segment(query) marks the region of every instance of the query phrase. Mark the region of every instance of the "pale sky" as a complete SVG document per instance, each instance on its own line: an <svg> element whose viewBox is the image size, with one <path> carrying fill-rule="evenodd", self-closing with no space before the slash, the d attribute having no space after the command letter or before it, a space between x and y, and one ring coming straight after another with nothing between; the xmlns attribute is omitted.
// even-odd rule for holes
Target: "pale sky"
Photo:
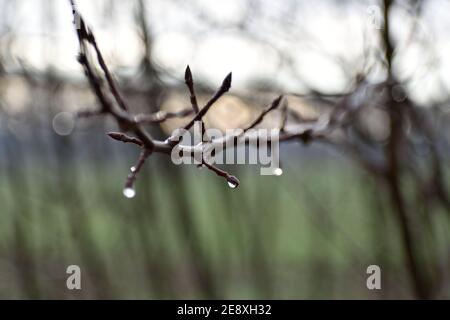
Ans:
<svg viewBox="0 0 450 320"><path fill-rule="evenodd" d="M272 79L288 91L299 91L302 87L298 78L319 89L330 92L345 90L345 72L355 72L365 44L375 44L377 31L373 26L371 12L373 1L356 1L351 5L339 6L340 1L280 1L256 0L260 5L260 10L249 13L246 22L250 35L232 27L211 27L207 19L231 26L246 17L246 0L215 1L211 0L183 1L179 0L147 0L147 17L154 37L153 54L156 62L176 77L182 79L185 66L189 63L196 76L215 84L219 83L229 71L233 71L234 88L244 90L248 84L256 79L267 78ZM15 36L11 49L13 68L19 60L34 68L41 69L50 66L64 73L81 76L81 71L76 61L77 43L71 22L71 13L67 0L0 0L0 30L11 29ZM444 99L446 94L442 87L450 90L450 0L427 0L424 10L424 19L414 36L421 40L410 43L406 50L400 50L396 65L399 74L405 77L415 76L408 88L412 96L420 102L431 98ZM142 50L133 20L137 1L78 0L79 9L94 30L101 48L110 65L125 70L135 68ZM392 24L393 34L403 47L407 41L412 20L406 13L406 8L401 6L396 11ZM287 53L292 60L292 65L281 65L278 52ZM348 66L342 70L336 58L345 60ZM375 71L372 76L376 80L382 80L383 74ZM8 3L14 9L7 10Z"/></svg>

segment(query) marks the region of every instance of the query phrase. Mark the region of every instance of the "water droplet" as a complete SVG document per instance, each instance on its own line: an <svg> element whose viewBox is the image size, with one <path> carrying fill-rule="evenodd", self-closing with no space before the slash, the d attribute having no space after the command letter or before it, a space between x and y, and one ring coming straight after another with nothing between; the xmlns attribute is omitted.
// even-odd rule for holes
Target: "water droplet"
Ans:
<svg viewBox="0 0 450 320"><path fill-rule="evenodd" d="M136 169L133 165L130 169L131 172L135 172L136 170Z"/></svg>
<svg viewBox="0 0 450 320"><path fill-rule="evenodd" d="M237 183L236 183L232 181L228 181L228 183L229 187L233 189L237 187Z"/></svg>
<svg viewBox="0 0 450 320"><path fill-rule="evenodd" d="M237 186L237 184L233 182L229 181L228 182L228 186L232 189L236 188Z"/></svg>
<svg viewBox="0 0 450 320"><path fill-rule="evenodd" d="M126 187L123 191L124 196L129 199L134 197L136 193L134 189L132 188Z"/></svg>
<svg viewBox="0 0 450 320"><path fill-rule="evenodd" d="M229 176L228 175L227 180L229 187L233 189L239 186L240 182L239 179L234 176Z"/></svg>
<svg viewBox="0 0 450 320"><path fill-rule="evenodd" d="M205 167L203 166L205 165L201 164L199 166L198 164L198 169L201 170Z"/></svg>
<svg viewBox="0 0 450 320"><path fill-rule="evenodd" d="M273 172L275 174L273 175L280 176L283 174L283 170L280 168L276 168L276 170L275 168Z"/></svg>

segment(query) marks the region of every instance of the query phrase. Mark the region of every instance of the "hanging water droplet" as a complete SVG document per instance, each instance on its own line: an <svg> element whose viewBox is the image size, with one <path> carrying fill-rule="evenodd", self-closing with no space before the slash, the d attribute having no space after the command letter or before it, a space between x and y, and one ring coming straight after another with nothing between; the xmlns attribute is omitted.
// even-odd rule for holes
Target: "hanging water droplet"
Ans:
<svg viewBox="0 0 450 320"><path fill-rule="evenodd" d="M133 165L130 169L131 172L135 172L136 170L136 169Z"/></svg>
<svg viewBox="0 0 450 320"><path fill-rule="evenodd" d="M203 166L205 165L201 164L199 166L198 164L198 169L201 170L205 167Z"/></svg>
<svg viewBox="0 0 450 320"><path fill-rule="evenodd" d="M228 175L227 180L229 187L233 189L239 186L240 182L239 179L234 176L229 176Z"/></svg>
<svg viewBox="0 0 450 320"><path fill-rule="evenodd" d="M237 183L230 181L228 181L228 183L229 187L233 189L237 187Z"/></svg>
<svg viewBox="0 0 450 320"><path fill-rule="evenodd" d="M276 170L275 168L273 172L275 174L273 175L280 176L283 174L283 170L280 168L276 168Z"/></svg>
<svg viewBox="0 0 450 320"><path fill-rule="evenodd" d="M134 189L132 188L126 187L123 191L124 196L129 199L134 197L136 193Z"/></svg>

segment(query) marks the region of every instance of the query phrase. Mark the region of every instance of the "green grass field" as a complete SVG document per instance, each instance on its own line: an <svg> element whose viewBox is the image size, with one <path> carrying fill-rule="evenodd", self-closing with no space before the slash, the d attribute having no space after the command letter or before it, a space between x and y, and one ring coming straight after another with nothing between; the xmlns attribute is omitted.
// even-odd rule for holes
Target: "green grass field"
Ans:
<svg viewBox="0 0 450 320"><path fill-rule="evenodd" d="M153 158L137 181L137 196L133 199L124 198L121 189L128 168L123 161L112 161L108 164L77 162L66 163L58 157L51 168L24 158L8 171L0 182L0 296L6 298L254 298L359 298L408 297L408 280L402 269L403 261L395 224L383 199L369 179L352 165L324 160L314 163L292 159L285 165L283 176L259 176L257 167L237 168L242 185L236 189L229 188L226 183L206 170L168 166ZM371 264L382 265L384 290L380 293L366 289L366 268ZM66 267L71 264L80 265L82 272L82 291L66 290Z"/></svg>

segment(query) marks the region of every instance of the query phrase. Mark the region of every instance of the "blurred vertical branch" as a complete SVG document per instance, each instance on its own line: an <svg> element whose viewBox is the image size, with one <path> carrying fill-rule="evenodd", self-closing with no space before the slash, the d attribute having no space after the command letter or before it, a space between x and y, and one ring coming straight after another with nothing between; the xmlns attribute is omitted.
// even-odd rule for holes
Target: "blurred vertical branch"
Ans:
<svg viewBox="0 0 450 320"><path fill-rule="evenodd" d="M386 177L390 191L393 205L398 218L407 259L406 267L410 274L415 290L417 297L422 299L428 297L428 291L418 262L417 252L414 247L412 233L405 203L401 190L400 184L401 168L398 154L402 148L402 116L404 107L403 103L396 103L392 98L391 94L396 81L392 71L392 62L394 49L390 37L390 15L392 4L392 0L384 0L384 28L382 28L382 37L384 45L388 74L387 84L388 96L388 110L390 117L390 135L388 143L386 147L386 157L388 160L387 177Z"/></svg>
<svg viewBox="0 0 450 320"><path fill-rule="evenodd" d="M151 33L150 26L147 20L147 8L145 0L138 0L135 14L137 27L138 27L139 34L144 50L139 70L141 70L143 79L147 92L149 100L151 101L159 98L161 93L162 86L162 82L159 75L159 72L154 63L152 57L152 46L154 40Z"/></svg>

